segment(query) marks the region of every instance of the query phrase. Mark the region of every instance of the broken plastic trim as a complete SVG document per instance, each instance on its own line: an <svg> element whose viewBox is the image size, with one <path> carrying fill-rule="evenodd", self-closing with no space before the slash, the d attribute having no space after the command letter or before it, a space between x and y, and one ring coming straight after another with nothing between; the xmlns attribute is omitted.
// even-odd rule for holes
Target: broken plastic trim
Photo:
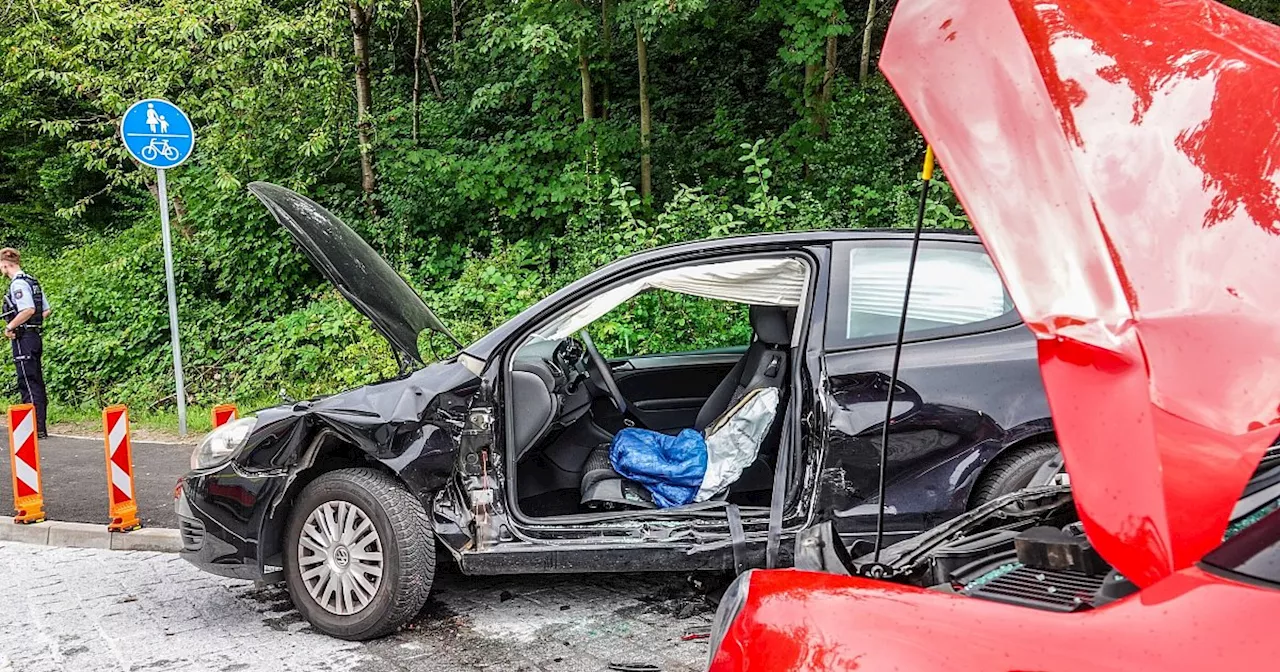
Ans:
<svg viewBox="0 0 1280 672"><path fill-rule="evenodd" d="M847 549L835 531L834 521L828 520L801 531L796 537L794 556L794 567L799 570L820 572L850 576L852 561Z"/></svg>
<svg viewBox="0 0 1280 672"><path fill-rule="evenodd" d="M889 572L880 578L888 578L909 573L916 565L929 557L929 553L939 545L950 540L955 533L988 518L1023 518L1037 516L1072 503L1071 488L1065 485L1053 485L1020 490L995 499L956 517L921 534L889 546L879 559L869 553L853 560L850 567L856 569L864 565L882 565Z"/></svg>

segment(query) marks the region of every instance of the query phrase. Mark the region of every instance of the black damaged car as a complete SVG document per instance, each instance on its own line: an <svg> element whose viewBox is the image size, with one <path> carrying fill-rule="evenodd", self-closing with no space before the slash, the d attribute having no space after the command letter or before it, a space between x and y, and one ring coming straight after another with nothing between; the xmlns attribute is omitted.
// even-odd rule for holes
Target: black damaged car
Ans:
<svg viewBox="0 0 1280 672"><path fill-rule="evenodd" d="M197 448L176 500L185 558L213 574L286 584L295 606L320 631L350 640L384 636L417 613L428 597L440 547L468 574L572 572L731 570L786 563L796 531L829 519L846 545L875 535L880 477L880 437L910 251L910 237L883 230L780 233L701 241L655 249L619 260L558 291L470 345L462 346L410 287L360 237L317 203L281 187L257 182L249 186L317 266L387 339L405 371L398 378L322 398L272 407L213 431ZM1031 334L1023 325L978 238L959 234L925 234L916 268L887 450L885 535L890 543L910 537L1001 495L1062 476ZM739 347L604 357L590 339L593 322L656 292L721 302L741 316ZM633 436L690 438L707 449L693 484L640 475L609 450L619 432ZM424 367L420 343L453 341L458 353Z"/></svg>

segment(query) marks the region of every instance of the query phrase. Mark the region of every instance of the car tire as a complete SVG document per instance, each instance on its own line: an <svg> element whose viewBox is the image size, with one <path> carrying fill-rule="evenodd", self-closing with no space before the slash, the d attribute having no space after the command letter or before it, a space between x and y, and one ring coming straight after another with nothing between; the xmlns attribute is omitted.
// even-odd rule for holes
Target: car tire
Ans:
<svg viewBox="0 0 1280 672"><path fill-rule="evenodd" d="M427 599L435 573L435 543L429 519L420 501L393 477L371 468L339 469L319 476L302 490L290 514L284 542L284 569L286 586L297 610L320 632L346 640L371 640L391 633L421 610Z"/></svg>
<svg viewBox="0 0 1280 672"><path fill-rule="evenodd" d="M1010 452L997 458L976 485L971 498L974 507L1026 487L1032 478L1043 465L1060 454L1059 445L1053 441L1044 441L1017 448Z"/></svg>

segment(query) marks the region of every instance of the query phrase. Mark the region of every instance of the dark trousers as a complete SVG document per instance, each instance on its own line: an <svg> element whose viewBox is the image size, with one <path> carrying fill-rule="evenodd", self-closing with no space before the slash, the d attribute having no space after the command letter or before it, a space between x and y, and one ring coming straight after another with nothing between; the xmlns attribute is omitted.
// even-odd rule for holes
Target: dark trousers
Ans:
<svg viewBox="0 0 1280 672"><path fill-rule="evenodd" d="M36 412L38 434L47 434L46 420L47 414L47 396L42 367L42 340L39 332L28 330L19 330L17 337L10 341L17 375L19 392L23 402L34 405Z"/></svg>

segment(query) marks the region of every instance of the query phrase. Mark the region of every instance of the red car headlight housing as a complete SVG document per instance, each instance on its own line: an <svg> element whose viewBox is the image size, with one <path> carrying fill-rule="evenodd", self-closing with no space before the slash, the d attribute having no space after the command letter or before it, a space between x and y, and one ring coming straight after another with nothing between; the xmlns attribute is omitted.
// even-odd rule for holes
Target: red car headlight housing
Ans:
<svg viewBox="0 0 1280 672"><path fill-rule="evenodd" d="M732 624L741 612L747 601L751 576L755 570L748 570L733 581L726 589L721 599L714 618L710 632L708 666L714 661L724 638Z"/></svg>

